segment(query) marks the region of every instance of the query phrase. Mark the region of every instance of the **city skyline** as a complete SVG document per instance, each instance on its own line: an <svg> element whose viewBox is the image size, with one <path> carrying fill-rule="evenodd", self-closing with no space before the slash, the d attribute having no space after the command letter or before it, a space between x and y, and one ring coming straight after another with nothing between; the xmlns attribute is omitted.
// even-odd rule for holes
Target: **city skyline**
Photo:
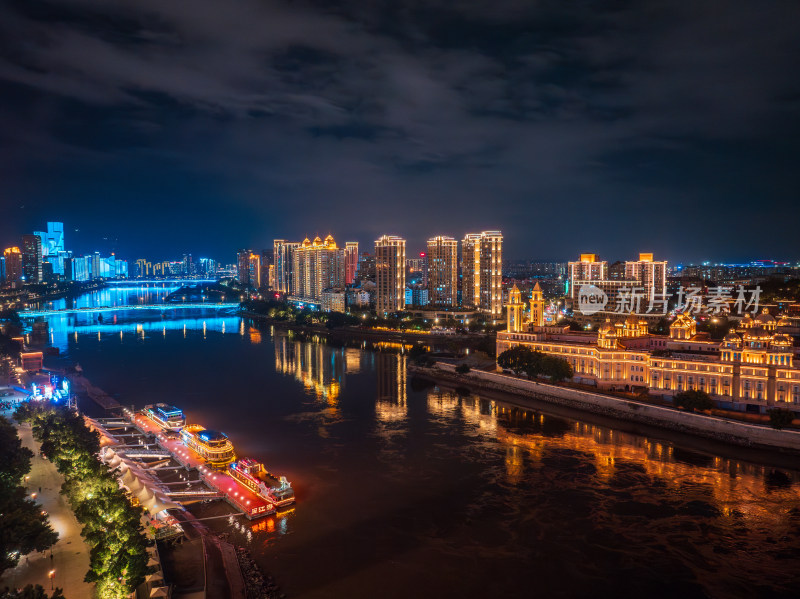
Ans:
<svg viewBox="0 0 800 599"><path fill-rule="evenodd" d="M710 260L797 259L791 236L800 176L794 166L800 131L796 73L800 55L797 4L782 3L765 12L757 4L682 6L653 2L625 6L585 7L502 1L487 19L477 4L343 3L331 12L314 5L245 2L235 8L204 1L187 11L148 0L134 5L64 1L55 12L46 2L11 2L2 34L17 51L0 57L3 205L0 240L49 219L73 223L67 232L79 251L117 252L130 257L192 253L221 259L239 247L264 247L288 232L372 242L390 223L412 248L422 247L426 238L457 231L500 229L507 235L506 256L567 260L579 243L604 256L624 256L630 247L643 247L673 262ZM602 224L613 224L626 234L608 237ZM306 232L310 212L321 226ZM753 243L753 229L771 232Z"/></svg>

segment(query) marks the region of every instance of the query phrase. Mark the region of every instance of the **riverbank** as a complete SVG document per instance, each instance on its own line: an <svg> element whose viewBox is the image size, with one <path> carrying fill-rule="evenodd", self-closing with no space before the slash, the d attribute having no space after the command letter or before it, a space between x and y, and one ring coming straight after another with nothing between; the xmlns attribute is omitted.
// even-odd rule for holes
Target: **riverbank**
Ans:
<svg viewBox="0 0 800 599"><path fill-rule="evenodd" d="M438 362L433 367L428 368L412 365L408 367L410 372L436 382L440 381L455 386L500 392L519 398L525 398L592 413L618 420L628 421L687 435L699 437L736 446L800 456L800 432L792 430L777 430L773 428L659 406L597 393L578 390L540 382L521 379L504 374L474 370L464 374L456 374L454 365Z"/></svg>
<svg viewBox="0 0 800 599"><path fill-rule="evenodd" d="M481 340L485 335L460 334L456 335L443 335L420 331L406 331L371 329L347 326L333 328L329 328L323 325L303 325L287 320L277 320L262 314L244 311L238 311L240 316L268 324L282 330L292 330L344 339L350 339L404 343L411 344L421 342L431 346L443 346L455 342L462 344L466 342Z"/></svg>

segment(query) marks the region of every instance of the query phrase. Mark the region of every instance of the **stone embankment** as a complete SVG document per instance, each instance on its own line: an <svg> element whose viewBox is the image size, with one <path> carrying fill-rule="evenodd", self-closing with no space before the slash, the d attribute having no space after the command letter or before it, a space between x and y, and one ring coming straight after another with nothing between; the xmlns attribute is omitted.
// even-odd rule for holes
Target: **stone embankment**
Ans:
<svg viewBox="0 0 800 599"><path fill-rule="evenodd" d="M285 597L280 591L272 576L265 576L246 549L241 547L237 547L237 555L242 573L244 577L246 586L248 599L281 599Z"/></svg>
<svg viewBox="0 0 800 599"><path fill-rule="evenodd" d="M473 370L466 374L456 374L454 365L438 362L432 368L409 366L410 371L423 377L453 385L503 392L532 400L554 404L617 419L629 421L744 447L770 450L800 455L800 432L793 430L778 430L765 426L750 424L719 417L679 410L621 398L523 379L499 373Z"/></svg>

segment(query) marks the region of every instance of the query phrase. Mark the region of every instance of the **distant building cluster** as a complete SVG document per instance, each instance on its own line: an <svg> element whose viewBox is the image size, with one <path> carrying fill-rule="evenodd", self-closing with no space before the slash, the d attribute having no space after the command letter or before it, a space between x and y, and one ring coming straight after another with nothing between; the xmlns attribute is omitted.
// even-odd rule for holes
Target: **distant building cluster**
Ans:
<svg viewBox="0 0 800 599"><path fill-rule="evenodd" d="M254 263L265 258L248 251L240 252L238 258L238 278L241 283L255 289L268 289L283 295L297 305L308 305L328 311L344 311L349 308L374 308L378 313L385 314L424 307L441 311L479 311L495 319L502 318L503 293L502 280L502 233L498 231L486 231L479 233L469 233L460 241L448 236L436 236L427 241L426 250L411 258L406 252L406 239L385 234L374 242L373 252L359 252L359 243L351 241L340 247L331 235L297 242L280 239L275 240L267 269L254 267Z"/></svg>
<svg viewBox="0 0 800 599"><path fill-rule="evenodd" d="M182 260L149 261L143 258L137 259L134 265L133 277L140 279L146 279L151 278L155 279L179 277L184 278L217 278L220 273L217 263L214 259L207 258L193 259L192 254L185 254ZM235 274L236 270L231 267L231 271Z"/></svg>
<svg viewBox="0 0 800 599"><path fill-rule="evenodd" d="M6 248L0 258L0 283L11 288L21 287L25 284L35 284L59 281L86 281L96 279L128 277L128 261L117 259L113 253L107 256L102 255L98 252L80 257L65 247L64 225L60 222L47 222L47 231L38 231L20 236L20 245Z"/></svg>

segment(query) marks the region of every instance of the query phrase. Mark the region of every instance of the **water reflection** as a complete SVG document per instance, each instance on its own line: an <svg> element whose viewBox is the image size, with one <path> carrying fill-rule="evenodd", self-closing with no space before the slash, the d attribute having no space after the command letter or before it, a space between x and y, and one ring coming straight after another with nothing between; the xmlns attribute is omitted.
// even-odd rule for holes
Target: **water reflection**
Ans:
<svg viewBox="0 0 800 599"><path fill-rule="evenodd" d="M163 303L165 297L177 289L177 285L164 283L160 284L122 286L109 286L83 295L77 298L64 298L32 304L31 309L47 309L58 310L96 307L156 304Z"/></svg>
<svg viewBox="0 0 800 599"><path fill-rule="evenodd" d="M401 421L405 419L408 411L407 400L407 355L381 352L377 354L375 362L377 378L376 404L375 408L377 419L384 422Z"/></svg>
<svg viewBox="0 0 800 599"><path fill-rule="evenodd" d="M225 317L215 316L195 316L191 318L169 319L154 319L147 321L137 320L125 321L123 316L117 315L107 321L99 322L84 313L79 315L59 315L47 317L48 330L47 337L48 345L58 348L60 352L67 352L69 348L69 336L73 336L73 342L77 342L80 335L95 335L100 341L103 335L115 335L123 339L125 335L133 335L143 339L150 334L159 334L165 338L168 331L182 331L185 339L187 331L201 331L205 334L209 331L224 333L228 330L237 330L242 318L234 316Z"/></svg>
<svg viewBox="0 0 800 599"><path fill-rule="evenodd" d="M302 384L308 393L332 407L337 405L339 396L344 386L345 358L344 350L331 348L321 343L301 341L291 333L276 332L273 337L275 356L275 368L278 373L292 376Z"/></svg>

